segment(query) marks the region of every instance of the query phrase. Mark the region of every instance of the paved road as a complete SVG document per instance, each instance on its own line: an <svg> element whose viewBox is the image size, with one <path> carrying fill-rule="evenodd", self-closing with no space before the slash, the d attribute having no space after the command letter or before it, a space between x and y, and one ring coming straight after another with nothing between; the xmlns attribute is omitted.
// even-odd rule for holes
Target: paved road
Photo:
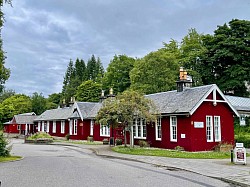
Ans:
<svg viewBox="0 0 250 187"><path fill-rule="evenodd" d="M82 186L86 187L90 186L99 187L105 186L114 187L112 186L121 187L126 186L130 187L135 186L155 186L153 187L162 186L193 186L205 186L209 187L218 186L222 187L230 185L221 181L189 172L177 170L172 171L165 168L152 166L152 165L136 162L99 157L92 153L88 148L84 149L78 147L51 145L37 145L23 144L18 140L13 141L13 154L25 156L23 160L15 162L4 163L0 163L0 180L2 183L2 187L14 187L19 186L26 187L61 186L59 187L70 186Z"/></svg>

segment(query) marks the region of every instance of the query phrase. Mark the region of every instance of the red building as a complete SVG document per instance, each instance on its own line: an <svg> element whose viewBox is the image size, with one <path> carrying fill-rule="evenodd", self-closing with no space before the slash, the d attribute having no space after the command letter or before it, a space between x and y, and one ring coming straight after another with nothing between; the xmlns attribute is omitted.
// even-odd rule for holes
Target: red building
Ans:
<svg viewBox="0 0 250 187"><path fill-rule="evenodd" d="M14 116L10 122L4 123L4 132L6 133L21 134L26 135L32 133L34 133L35 129L34 128L34 122L33 122L36 117L37 117L35 113L33 112L31 113L27 113L15 115Z"/></svg>
<svg viewBox="0 0 250 187"><path fill-rule="evenodd" d="M39 116L38 117L34 119L35 126L35 130L36 132L40 131L42 132L46 132L53 136L61 137L65 137L68 133L69 135L69 117L73 112L73 108L71 107L66 107L62 108L55 109L49 110L47 110Z"/></svg>

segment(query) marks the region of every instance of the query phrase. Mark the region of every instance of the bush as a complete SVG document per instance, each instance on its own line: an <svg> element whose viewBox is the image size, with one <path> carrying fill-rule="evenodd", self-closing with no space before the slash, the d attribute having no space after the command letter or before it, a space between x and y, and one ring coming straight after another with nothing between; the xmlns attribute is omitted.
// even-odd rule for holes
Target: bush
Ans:
<svg viewBox="0 0 250 187"><path fill-rule="evenodd" d="M139 146L142 147L149 147L149 146L148 142L147 142L143 140L139 140Z"/></svg>
<svg viewBox="0 0 250 187"><path fill-rule="evenodd" d="M93 142L94 141L92 136L88 136L87 139L88 142Z"/></svg>
<svg viewBox="0 0 250 187"><path fill-rule="evenodd" d="M70 138L70 135L68 133L65 137L68 142Z"/></svg>
<svg viewBox="0 0 250 187"><path fill-rule="evenodd" d="M250 148L250 135L244 134L240 134L235 137L235 141L238 143L244 143L244 147L249 148Z"/></svg>
<svg viewBox="0 0 250 187"><path fill-rule="evenodd" d="M176 146L174 149L178 151L184 151L184 148L180 146Z"/></svg>
<svg viewBox="0 0 250 187"><path fill-rule="evenodd" d="M122 145L122 139L117 139L115 140L116 144L117 145Z"/></svg>
<svg viewBox="0 0 250 187"><path fill-rule="evenodd" d="M46 139L50 139L53 140L53 137L48 134L45 132L38 132L33 135L27 138L29 140Z"/></svg>
<svg viewBox="0 0 250 187"><path fill-rule="evenodd" d="M5 156L10 156L10 148L7 148L8 142L5 138L4 139L3 133L0 132L0 156L7 157Z"/></svg>

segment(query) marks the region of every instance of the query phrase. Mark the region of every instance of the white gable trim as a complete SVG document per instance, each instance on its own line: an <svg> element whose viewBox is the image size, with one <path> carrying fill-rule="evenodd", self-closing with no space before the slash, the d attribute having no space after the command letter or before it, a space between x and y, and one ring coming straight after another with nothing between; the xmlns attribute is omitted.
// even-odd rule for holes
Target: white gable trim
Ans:
<svg viewBox="0 0 250 187"><path fill-rule="evenodd" d="M234 108L226 98L224 94L222 92L218 87L216 84L213 84L209 91L205 94L201 100L196 104L190 112L190 115L192 115L200 106L204 101L209 101L213 102L214 106L215 104L216 106L217 102L223 102L227 103L234 113L239 117L239 113ZM216 100L216 91L218 92L223 99L224 100ZM212 101L211 99L206 99L213 91L213 97Z"/></svg>
<svg viewBox="0 0 250 187"><path fill-rule="evenodd" d="M73 108L74 108L73 112L76 108L78 113L79 114L82 121L83 121L83 117L78 105L77 102L75 102Z"/></svg>

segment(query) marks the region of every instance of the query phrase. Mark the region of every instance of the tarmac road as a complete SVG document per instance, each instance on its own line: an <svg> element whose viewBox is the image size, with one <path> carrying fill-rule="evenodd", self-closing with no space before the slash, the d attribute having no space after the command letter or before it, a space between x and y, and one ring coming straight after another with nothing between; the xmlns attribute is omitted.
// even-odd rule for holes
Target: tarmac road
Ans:
<svg viewBox="0 0 250 187"><path fill-rule="evenodd" d="M152 186L156 187L173 186L190 186L194 187L199 186L213 187L218 186L222 187L226 186L230 186L230 184L218 180L182 170L169 170L163 167L156 167L148 164L125 160L107 158L96 156L86 145L86 149L72 146L48 145L44 145L22 144L23 140L13 140L13 145L12 154L24 156L24 158L20 161L4 163L0 163L0 180L2 183L1 187L42 187L57 186L61 187L78 186L107 187L105 186L114 187L112 186L121 187L126 186L130 187L135 186L142 187Z"/></svg>

